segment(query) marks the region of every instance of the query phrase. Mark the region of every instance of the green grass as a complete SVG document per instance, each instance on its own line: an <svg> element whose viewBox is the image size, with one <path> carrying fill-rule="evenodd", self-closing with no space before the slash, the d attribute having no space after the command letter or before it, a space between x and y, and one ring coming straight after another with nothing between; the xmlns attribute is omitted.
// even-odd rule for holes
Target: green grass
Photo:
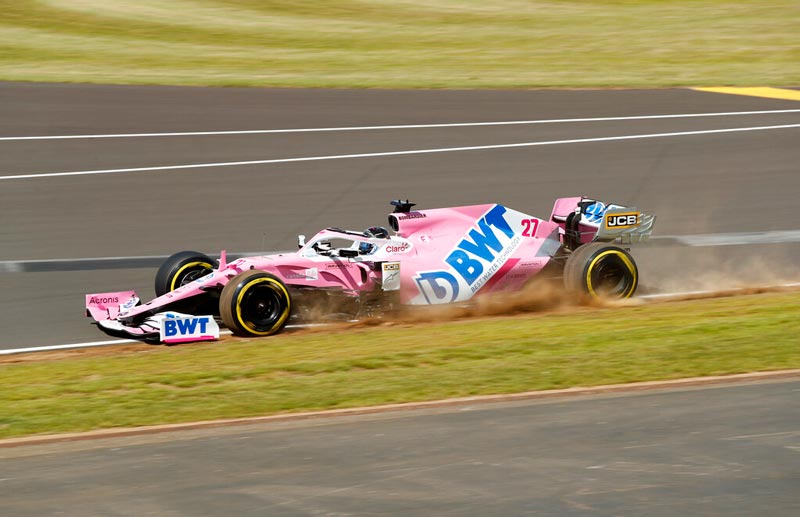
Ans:
<svg viewBox="0 0 800 517"><path fill-rule="evenodd" d="M713 85L800 85L800 3L795 0L576 0L572 1L474 0L135 0L0 0L0 79L15 80L210 85L314 87L481 88Z"/></svg>
<svg viewBox="0 0 800 517"><path fill-rule="evenodd" d="M174 347L143 347L146 352L0 364L0 437L203 420L479 395L794 368L800 368L800 293L795 292L607 309L572 309L567 312L439 323L354 328L342 333L296 333L258 340Z"/></svg>

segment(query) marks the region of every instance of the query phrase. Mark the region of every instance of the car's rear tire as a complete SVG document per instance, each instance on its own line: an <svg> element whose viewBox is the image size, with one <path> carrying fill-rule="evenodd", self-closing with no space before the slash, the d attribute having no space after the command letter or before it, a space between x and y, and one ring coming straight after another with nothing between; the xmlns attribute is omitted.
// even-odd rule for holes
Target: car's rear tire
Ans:
<svg viewBox="0 0 800 517"><path fill-rule="evenodd" d="M156 296L161 296L212 272L216 265L216 261L204 254L194 251L181 251L170 256L160 267L156 275L154 284Z"/></svg>
<svg viewBox="0 0 800 517"><path fill-rule="evenodd" d="M237 336L268 336L279 332L285 325L289 318L291 310L291 297L285 285L276 277L261 270L249 270L241 273L232 278L225 286L222 291L219 303L220 314L224 324Z"/></svg>
<svg viewBox="0 0 800 517"><path fill-rule="evenodd" d="M566 289L573 293L581 293L596 298L624 299L632 296L635 292L638 285L638 269L632 256L624 249L618 246L599 242L582 245L571 253L566 262L564 270L564 280Z"/></svg>

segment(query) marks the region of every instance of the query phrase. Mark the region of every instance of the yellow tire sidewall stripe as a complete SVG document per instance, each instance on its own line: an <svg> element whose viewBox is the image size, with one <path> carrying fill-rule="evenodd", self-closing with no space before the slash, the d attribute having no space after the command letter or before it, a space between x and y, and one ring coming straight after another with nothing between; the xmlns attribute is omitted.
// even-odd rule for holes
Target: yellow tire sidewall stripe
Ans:
<svg viewBox="0 0 800 517"><path fill-rule="evenodd" d="M274 333L276 329L280 328L289 316L291 302L288 292L282 284L278 280L268 277L262 277L250 281L241 288L236 300L236 316L239 323L249 332L253 334L265 336ZM243 319L241 312L241 303L245 294L253 287L267 282L275 291L275 288L284 294L286 301L286 306L279 320L267 331L261 331L257 330Z"/></svg>
<svg viewBox="0 0 800 517"><path fill-rule="evenodd" d="M633 281L630 288L622 294L621 298L626 298L630 297L638 281L637 271L635 266L625 253L619 250L612 249L599 253L590 263L586 270L586 285L589 292L592 296L599 297L592 285L591 276L596 264L605 257L609 255L614 255L619 257L627 267L629 272L633 275Z"/></svg>
<svg viewBox="0 0 800 517"><path fill-rule="evenodd" d="M194 262L190 262L180 267L176 273L172 277L170 282L169 291L173 291L179 287L175 285L177 280L181 275L185 271L190 268L198 266L203 266L209 269L213 269L213 265L203 261L198 261Z"/></svg>

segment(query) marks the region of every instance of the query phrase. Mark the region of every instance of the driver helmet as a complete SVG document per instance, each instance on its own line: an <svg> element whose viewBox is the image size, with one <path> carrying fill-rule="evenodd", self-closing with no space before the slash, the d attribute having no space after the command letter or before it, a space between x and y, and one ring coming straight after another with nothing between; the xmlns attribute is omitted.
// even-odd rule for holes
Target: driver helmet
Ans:
<svg viewBox="0 0 800 517"><path fill-rule="evenodd" d="M387 229L383 227L374 226L365 230L362 234L366 237L372 238L389 239L389 233ZM363 255L373 253L378 247L367 242L363 242L359 244L359 253Z"/></svg>
<svg viewBox="0 0 800 517"><path fill-rule="evenodd" d="M384 227L374 226L370 227L364 231L364 235L368 237L378 238L385 239L389 239L389 231Z"/></svg>

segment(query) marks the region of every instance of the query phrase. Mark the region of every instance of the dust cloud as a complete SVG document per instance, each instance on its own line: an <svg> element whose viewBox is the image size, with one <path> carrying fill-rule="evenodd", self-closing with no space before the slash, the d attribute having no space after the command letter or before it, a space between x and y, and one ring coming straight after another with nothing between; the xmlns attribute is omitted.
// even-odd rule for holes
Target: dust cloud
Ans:
<svg viewBox="0 0 800 517"><path fill-rule="evenodd" d="M563 288L560 277L551 279L535 279L519 291L512 291L480 294L465 303L424 306L406 306L397 311L376 317L366 318L347 324L346 328L354 328L379 325L414 324L436 323L469 319L497 317L539 313L554 313L570 311L578 307L610 307L639 302L604 301L569 293Z"/></svg>
<svg viewBox="0 0 800 517"><path fill-rule="evenodd" d="M640 283L639 294L678 293L702 291L717 292L736 290L760 289L800 282L800 274L796 259L792 257L788 250L767 250L754 246L723 246L719 247L691 248L686 247L648 248L634 254L640 269Z"/></svg>

